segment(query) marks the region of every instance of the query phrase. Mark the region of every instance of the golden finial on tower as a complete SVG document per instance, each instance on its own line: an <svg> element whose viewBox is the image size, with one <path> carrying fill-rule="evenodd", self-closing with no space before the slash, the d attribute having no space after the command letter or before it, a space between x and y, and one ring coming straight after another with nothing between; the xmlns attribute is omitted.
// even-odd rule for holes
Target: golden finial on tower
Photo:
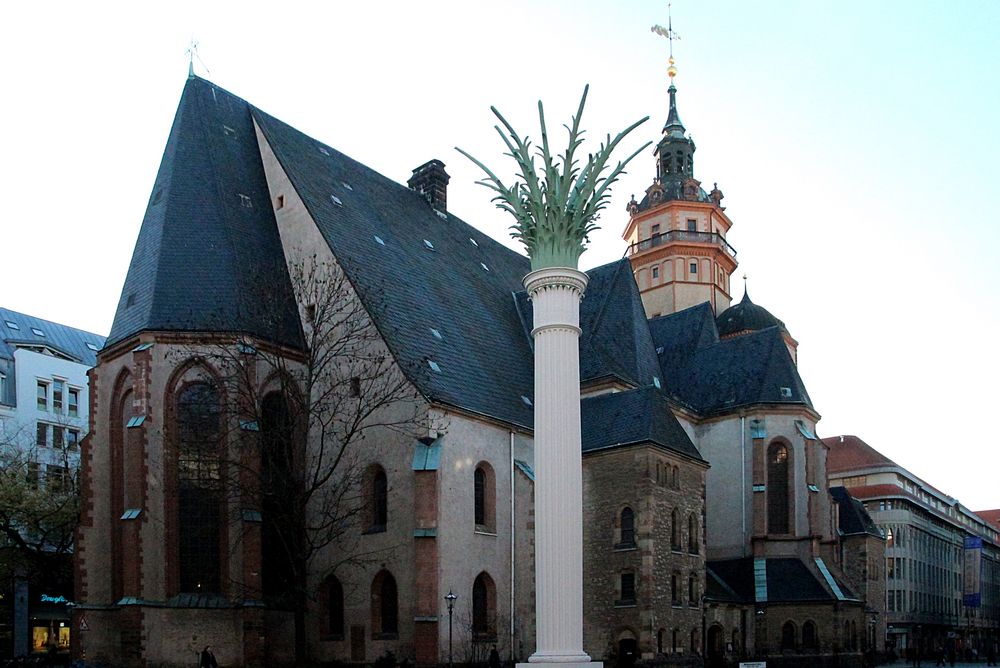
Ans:
<svg viewBox="0 0 1000 668"><path fill-rule="evenodd" d="M651 32L667 38L669 42L669 57L668 62L669 64L667 72L672 86L673 80L677 73L675 62L672 51L672 46L674 39L679 40L680 37L672 28L671 3L668 3L668 27L664 28L658 24L651 27Z"/></svg>

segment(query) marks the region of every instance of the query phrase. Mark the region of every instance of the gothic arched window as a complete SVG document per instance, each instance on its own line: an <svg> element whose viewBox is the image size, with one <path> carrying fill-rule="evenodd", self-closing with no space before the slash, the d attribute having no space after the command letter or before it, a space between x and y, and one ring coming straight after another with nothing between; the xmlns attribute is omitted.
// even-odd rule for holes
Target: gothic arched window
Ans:
<svg viewBox="0 0 1000 668"><path fill-rule="evenodd" d="M802 642L803 648L814 650L818 648L816 633L816 626L814 622L810 621L806 621L803 625L802 630Z"/></svg>
<svg viewBox="0 0 1000 668"><path fill-rule="evenodd" d="M178 543L179 591L190 593L219 593L222 588L220 569L223 555L221 548L222 507L221 434L221 411L219 394L215 386L207 382L194 382L184 387L177 396L176 407L178 491Z"/></svg>
<svg viewBox="0 0 1000 668"><path fill-rule="evenodd" d="M279 392L273 392L266 395L261 404L260 421L261 465L260 482L262 520L262 587L264 594L273 599L287 593L294 584L292 556L295 538L290 532L293 518L288 515L289 502L294 494L293 455L294 428L287 401Z"/></svg>
<svg viewBox="0 0 1000 668"><path fill-rule="evenodd" d="M365 529L366 533L376 533L386 531L388 512L387 502L388 498L388 487L386 471L379 464L374 464L369 467L366 477L366 492L368 511L367 525Z"/></svg>
<svg viewBox="0 0 1000 668"><path fill-rule="evenodd" d="M789 533L789 475L788 452L786 446L781 443L774 442L769 445L767 453L767 497L768 509L767 516L769 533L780 534Z"/></svg>
<svg viewBox="0 0 1000 668"><path fill-rule="evenodd" d="M696 517L693 513L689 515L688 522L688 551L692 554L698 554L699 550L699 539L698 522Z"/></svg>
<svg viewBox="0 0 1000 668"><path fill-rule="evenodd" d="M338 578L331 575L324 580L322 594L325 605L326 635L342 638L344 633L344 601L343 588Z"/></svg>
<svg viewBox="0 0 1000 668"><path fill-rule="evenodd" d="M390 572L382 569L375 577L372 584L371 597L372 633L382 638L392 638L398 634L398 597L396 581Z"/></svg>
<svg viewBox="0 0 1000 668"><path fill-rule="evenodd" d="M680 551L681 547L681 536L680 538L681 531L679 523L679 514L676 508L671 511L671 549L675 551Z"/></svg>
<svg viewBox="0 0 1000 668"><path fill-rule="evenodd" d="M496 530L495 507L495 478L493 468L486 462L480 462L474 472L474 521L477 529L484 531L492 532Z"/></svg>
<svg viewBox="0 0 1000 668"><path fill-rule="evenodd" d="M472 597L472 629L474 638L478 640L491 639L496 635L495 623L496 615L496 598L495 585L492 579L486 572L482 572L476 578L473 584Z"/></svg>
<svg viewBox="0 0 1000 668"><path fill-rule="evenodd" d="M781 641L781 650L794 650L796 642L796 628L794 622L788 621L782 626Z"/></svg>

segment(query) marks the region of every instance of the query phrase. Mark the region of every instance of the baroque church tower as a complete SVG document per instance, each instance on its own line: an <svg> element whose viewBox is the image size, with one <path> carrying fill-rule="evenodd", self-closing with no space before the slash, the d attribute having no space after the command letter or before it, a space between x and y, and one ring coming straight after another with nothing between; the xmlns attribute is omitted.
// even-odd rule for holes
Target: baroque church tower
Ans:
<svg viewBox="0 0 1000 668"><path fill-rule="evenodd" d="M628 254L648 318L667 315L707 301L717 316L730 306L731 299L730 279L737 266L736 252L725 239L732 225L721 203L723 195L715 183L711 192L706 192L694 175L693 157L696 149L679 116L673 79L677 71L671 55L668 72L671 82L668 90L670 99L668 117L655 150L656 176L640 202L633 196L627 207L630 218L623 235L628 244Z"/></svg>

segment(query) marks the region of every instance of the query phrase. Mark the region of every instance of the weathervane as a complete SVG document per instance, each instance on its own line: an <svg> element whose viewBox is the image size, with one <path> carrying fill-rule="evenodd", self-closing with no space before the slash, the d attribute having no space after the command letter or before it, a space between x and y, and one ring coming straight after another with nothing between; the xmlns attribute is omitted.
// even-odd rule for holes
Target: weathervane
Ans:
<svg viewBox="0 0 1000 668"><path fill-rule="evenodd" d="M199 42L192 37L188 47L185 51L185 55L189 57L189 71L188 75L190 79L195 76L193 66L194 59L197 59L206 72L206 73L210 75L210 71L198 54L198 50Z"/></svg>
<svg viewBox="0 0 1000 668"><path fill-rule="evenodd" d="M668 3L668 27L664 28L658 24L651 27L651 32L661 36L667 38L669 42L669 60L668 75L672 84L677 72L672 50L673 40L680 40L680 36L672 28L671 3Z"/></svg>

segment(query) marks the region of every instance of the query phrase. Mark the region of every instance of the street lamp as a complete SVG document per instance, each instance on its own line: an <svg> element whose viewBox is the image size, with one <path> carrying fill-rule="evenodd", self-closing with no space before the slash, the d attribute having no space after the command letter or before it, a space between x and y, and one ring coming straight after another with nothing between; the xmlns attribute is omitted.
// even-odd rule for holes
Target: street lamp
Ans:
<svg viewBox="0 0 1000 668"><path fill-rule="evenodd" d="M452 660L452 625L453 611L455 600L459 597L449 590L449 593L444 597L447 603L449 618L449 668L452 668L453 661Z"/></svg>

